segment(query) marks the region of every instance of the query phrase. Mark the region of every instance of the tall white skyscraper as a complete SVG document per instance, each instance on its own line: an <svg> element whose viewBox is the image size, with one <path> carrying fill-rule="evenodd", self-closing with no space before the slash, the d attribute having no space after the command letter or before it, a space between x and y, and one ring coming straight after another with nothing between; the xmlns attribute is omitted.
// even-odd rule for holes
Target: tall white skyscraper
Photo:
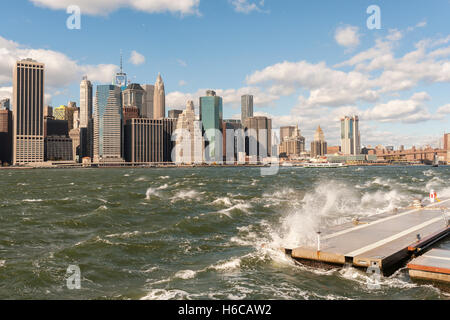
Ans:
<svg viewBox="0 0 450 320"><path fill-rule="evenodd" d="M345 155L357 155L361 154L360 136L359 125L359 116L347 116L341 119L341 152Z"/></svg>
<svg viewBox="0 0 450 320"><path fill-rule="evenodd" d="M194 163L195 152L194 143L194 132L195 112L194 105L193 101L188 101L185 110L179 115L177 123L176 129L178 133L176 141L176 149L175 162L180 163L190 164Z"/></svg>
<svg viewBox="0 0 450 320"><path fill-rule="evenodd" d="M161 119L165 118L165 90L164 83L160 74L158 74L158 76L157 80L155 84L154 93L154 98L153 96L154 101L153 116L154 119Z"/></svg>
<svg viewBox="0 0 450 320"><path fill-rule="evenodd" d="M85 76L80 85L80 128L87 128L89 121L92 117L93 103L93 96L92 85L90 81Z"/></svg>

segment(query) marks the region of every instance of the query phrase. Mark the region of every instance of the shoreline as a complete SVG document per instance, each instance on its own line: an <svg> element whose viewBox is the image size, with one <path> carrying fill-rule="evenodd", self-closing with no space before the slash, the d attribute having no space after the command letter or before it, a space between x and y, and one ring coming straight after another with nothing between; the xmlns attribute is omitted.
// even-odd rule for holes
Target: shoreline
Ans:
<svg viewBox="0 0 450 320"><path fill-rule="evenodd" d="M164 165L94 165L83 165L60 165L32 167L33 166L8 166L0 167L0 170L23 170L46 169L48 170L55 169L129 169L133 168L142 169L171 169L204 168L258 168L271 167L268 165L257 164L227 165ZM432 168L432 165L422 164L348 164L347 167L428 167ZM287 166L279 165L279 168L293 168L316 169L331 169L329 168L305 168L304 166L300 165ZM449 167L450 165L441 165L438 167ZM336 168L340 170L345 168Z"/></svg>

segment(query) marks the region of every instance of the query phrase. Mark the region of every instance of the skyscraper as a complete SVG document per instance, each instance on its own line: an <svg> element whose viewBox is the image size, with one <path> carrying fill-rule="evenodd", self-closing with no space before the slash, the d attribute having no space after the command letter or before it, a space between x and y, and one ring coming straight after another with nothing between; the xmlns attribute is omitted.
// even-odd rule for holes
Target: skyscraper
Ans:
<svg viewBox="0 0 450 320"><path fill-rule="evenodd" d="M121 91L119 87L112 85L97 85L96 99L94 107L94 162L105 161L122 161L122 120L121 97Z"/></svg>
<svg viewBox="0 0 450 320"><path fill-rule="evenodd" d="M142 110L140 110L140 114L142 118L154 119L153 113L154 103L154 98L155 86L146 84L142 86L144 90Z"/></svg>
<svg viewBox="0 0 450 320"><path fill-rule="evenodd" d="M341 152L345 155L357 155L361 154L360 138L359 123L359 116L347 116L341 119Z"/></svg>
<svg viewBox="0 0 450 320"><path fill-rule="evenodd" d="M44 127L43 123L44 91L44 64L35 61L31 59L24 59L26 60L17 61L14 68L13 77L13 154L13 164L23 164L37 162L43 162L44 158Z"/></svg>
<svg viewBox="0 0 450 320"><path fill-rule="evenodd" d="M91 82L85 76L80 85L80 128L87 128L89 121L92 117L93 107L93 90Z"/></svg>
<svg viewBox="0 0 450 320"><path fill-rule="evenodd" d="M157 80L155 84L154 93L154 98L153 96L154 101L153 116L154 119L161 119L165 118L165 90L164 83L160 74L158 74L158 76Z"/></svg>
<svg viewBox="0 0 450 320"><path fill-rule="evenodd" d="M281 142L287 138L293 137L298 129L298 126L282 126L284 127L280 127L280 138Z"/></svg>
<svg viewBox="0 0 450 320"><path fill-rule="evenodd" d="M261 160L266 157L271 156L272 148L272 120L266 117L259 116L247 118L245 124L244 122L244 127L247 133L246 136L246 150L247 154L251 157L257 157L257 159Z"/></svg>
<svg viewBox="0 0 450 320"><path fill-rule="evenodd" d="M164 142L163 137L164 136L163 129L163 120L157 120L145 118L141 118L139 119L135 118L127 121L125 128L125 157L126 161L134 163L158 163L163 162L163 146Z"/></svg>
<svg viewBox="0 0 450 320"><path fill-rule="evenodd" d="M11 163L12 159L12 134L13 130L12 125L12 112L8 109L0 109L0 165L3 163Z"/></svg>
<svg viewBox="0 0 450 320"><path fill-rule="evenodd" d="M243 95L241 98L241 123L244 124L246 119L250 117L253 117L253 96L251 95Z"/></svg>
<svg viewBox="0 0 450 320"><path fill-rule="evenodd" d="M202 121L205 140L205 148L209 147L208 151L205 155L205 161L220 162L223 160L222 139L223 102L223 98L216 96L215 92L211 90L208 90L205 97L200 97L200 120Z"/></svg>
<svg viewBox="0 0 450 320"><path fill-rule="evenodd" d="M301 135L301 131L299 130L298 126L291 126L281 127L280 129L281 143L280 141L279 151L280 155L290 158L295 157L300 157L301 153L305 151L305 138Z"/></svg>
<svg viewBox="0 0 450 320"><path fill-rule="evenodd" d="M123 95L123 99L122 103L124 107L135 107L139 109L140 112L143 108L144 89L138 84L134 83L131 84L125 89L122 94Z"/></svg>
<svg viewBox="0 0 450 320"><path fill-rule="evenodd" d="M138 84L130 84L122 93L123 117L123 122L126 123L128 119L139 118L140 113L143 108L143 101L145 90Z"/></svg>
<svg viewBox="0 0 450 320"><path fill-rule="evenodd" d="M123 72L123 58L122 53L121 51L120 66L120 72L116 73L115 77L113 81L113 84L119 87L122 91L125 90L128 84L127 74Z"/></svg>
<svg viewBox="0 0 450 320"><path fill-rule="evenodd" d="M176 146L175 159L173 159L175 162L180 163L190 164L194 163L195 152L194 143L194 132L195 112L194 105L193 101L188 101L185 110L178 116L176 129L178 132L176 139Z"/></svg>
<svg viewBox="0 0 450 320"><path fill-rule="evenodd" d="M323 131L319 125L314 136L314 140L311 144L311 157L322 156L327 154L327 143L325 139Z"/></svg>

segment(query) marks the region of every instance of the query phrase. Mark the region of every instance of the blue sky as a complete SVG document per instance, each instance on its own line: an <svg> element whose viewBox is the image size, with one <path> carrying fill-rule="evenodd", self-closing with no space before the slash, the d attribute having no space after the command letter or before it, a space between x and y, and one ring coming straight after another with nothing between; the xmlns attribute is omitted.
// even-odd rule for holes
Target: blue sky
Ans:
<svg viewBox="0 0 450 320"><path fill-rule="evenodd" d="M229 118L238 116L240 94L254 93L257 104L255 112L273 117L275 126L298 124L309 143L317 126L321 125L330 144L339 144L339 118L347 114L360 114L362 143L366 145L412 145L437 144L444 131L450 131L450 40L449 1L374 1L222 0L18 0L4 4L0 13L0 98L11 94L12 65L16 59L29 56L47 64L46 87L47 101L52 105L66 104L68 100L79 101L79 82L85 73L97 84L109 82L119 63L120 49L124 54L124 68L133 82L154 83L159 71L165 80L168 108L182 108L188 99L194 99L195 105L205 89L215 89L225 100L224 115ZM79 5L82 13L80 30L69 30L66 26L68 4ZM381 8L381 30L368 30L366 23L369 16L365 9L374 4ZM131 60L133 50L139 59Z"/></svg>

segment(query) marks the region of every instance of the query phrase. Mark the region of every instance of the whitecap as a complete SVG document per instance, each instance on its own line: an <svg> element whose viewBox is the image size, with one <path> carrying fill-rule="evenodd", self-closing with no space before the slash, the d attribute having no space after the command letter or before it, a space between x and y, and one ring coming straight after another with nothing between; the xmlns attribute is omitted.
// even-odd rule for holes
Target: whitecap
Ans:
<svg viewBox="0 0 450 320"><path fill-rule="evenodd" d="M189 294L186 291L174 289L175 290L157 289L153 289L145 296L140 299L141 300L185 300L189 298Z"/></svg>
<svg viewBox="0 0 450 320"><path fill-rule="evenodd" d="M177 272L174 277L186 280L194 278L196 275L198 273L192 270L183 270L178 272Z"/></svg>
<svg viewBox="0 0 450 320"><path fill-rule="evenodd" d="M152 196L157 197L159 197L159 193L153 188L148 188L146 192L146 200L150 200Z"/></svg>

